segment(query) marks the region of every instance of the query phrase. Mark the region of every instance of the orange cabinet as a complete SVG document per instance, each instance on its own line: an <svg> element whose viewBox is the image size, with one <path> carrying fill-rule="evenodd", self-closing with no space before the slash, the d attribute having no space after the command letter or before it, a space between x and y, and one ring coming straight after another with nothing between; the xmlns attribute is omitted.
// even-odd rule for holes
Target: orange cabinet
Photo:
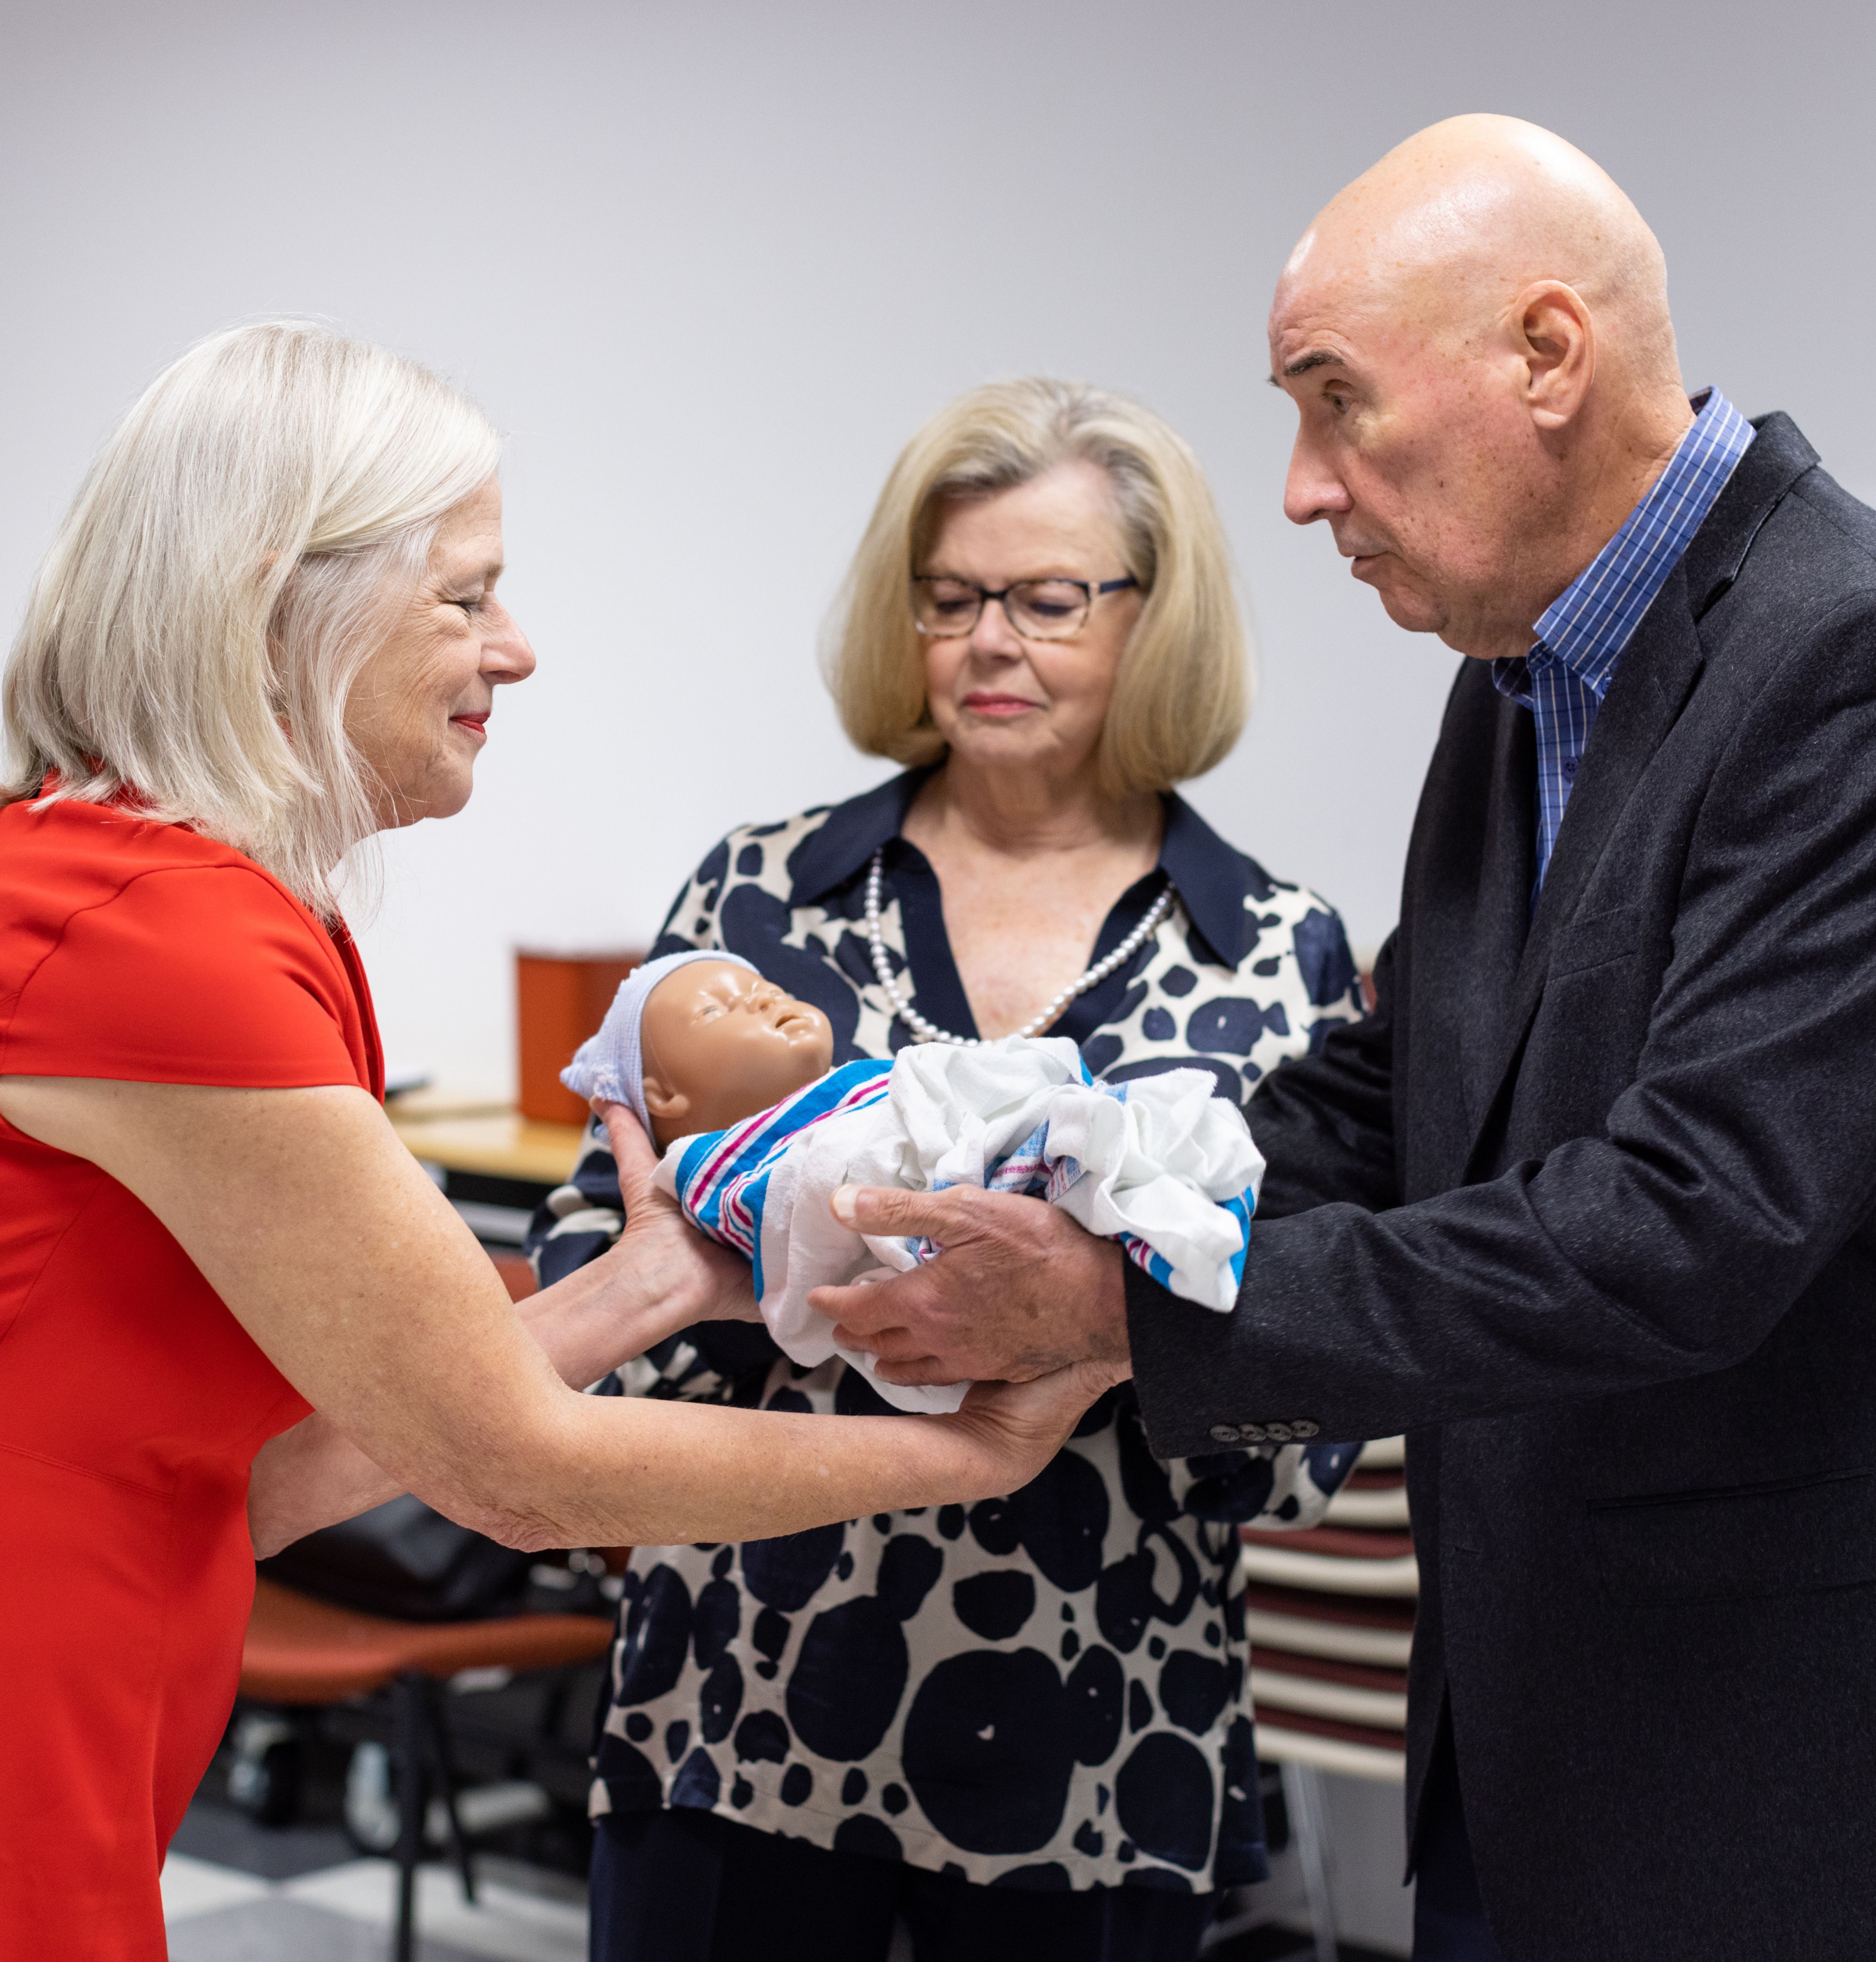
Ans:
<svg viewBox="0 0 1876 1962"><path fill-rule="evenodd" d="M589 1114L584 1103L561 1085L558 1076L580 1043L598 1028L622 981L645 957L639 951L563 954L518 951L516 957L518 1026L518 1106L523 1117L539 1123L583 1124Z"/></svg>

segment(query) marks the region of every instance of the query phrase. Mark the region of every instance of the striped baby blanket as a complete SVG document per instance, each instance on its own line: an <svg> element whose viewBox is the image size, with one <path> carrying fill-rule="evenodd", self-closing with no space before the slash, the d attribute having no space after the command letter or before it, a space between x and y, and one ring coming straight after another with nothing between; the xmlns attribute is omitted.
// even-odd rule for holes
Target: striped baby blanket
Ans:
<svg viewBox="0 0 1876 1962"><path fill-rule="evenodd" d="M658 1180L700 1229L750 1258L763 1317L786 1354L810 1367L837 1353L865 1373L881 1395L900 1409L954 1410L967 1385L910 1389L878 1380L870 1356L836 1346L829 1323L807 1305L810 1289L915 1265L941 1251L928 1241L856 1235L833 1219L827 1201L843 1183L937 1190L960 1183L1037 1197L1066 1209L1090 1231L1120 1240L1129 1255L1174 1293L1222 1311L1235 1302L1263 1163L1238 1110L1216 1096L1210 1072L1177 1069L1111 1085L1092 1080L1072 1041L1012 1037L968 1049L936 1044L908 1047L890 1062L866 1059L842 1065L788 1099L730 1128L676 1140L663 1156Z"/></svg>

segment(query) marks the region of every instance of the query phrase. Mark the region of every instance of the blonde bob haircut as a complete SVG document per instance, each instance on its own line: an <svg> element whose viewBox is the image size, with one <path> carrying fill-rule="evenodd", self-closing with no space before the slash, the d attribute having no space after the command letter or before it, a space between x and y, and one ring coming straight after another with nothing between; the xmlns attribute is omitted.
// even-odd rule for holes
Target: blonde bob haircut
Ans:
<svg viewBox="0 0 1876 1962"><path fill-rule="evenodd" d="M155 820L185 823L247 854L325 917L337 911L331 883L344 854L379 828L383 790L347 733L346 708L354 682L424 571L439 520L496 471L500 440L482 413L443 380L410 361L312 322L273 321L229 330L193 347L157 378L102 449L41 566L0 692L6 755L0 803L40 797L48 772L58 773L52 797L102 802L127 791Z"/></svg>
<svg viewBox="0 0 1876 1962"><path fill-rule="evenodd" d="M1037 377L987 385L956 399L929 420L902 452L880 495L849 573L827 636L825 671L845 730L858 749L912 765L935 763L947 751L927 705L922 641L912 622L909 589L948 506L1022 485L1069 462L1085 461L1101 468L1112 484L1126 567L1146 596L1123 658L1097 756L1100 782L1107 795L1162 791L1216 766L1236 742L1249 708L1248 655L1225 537L1209 487L1194 453L1157 414L1123 395L1082 384Z"/></svg>

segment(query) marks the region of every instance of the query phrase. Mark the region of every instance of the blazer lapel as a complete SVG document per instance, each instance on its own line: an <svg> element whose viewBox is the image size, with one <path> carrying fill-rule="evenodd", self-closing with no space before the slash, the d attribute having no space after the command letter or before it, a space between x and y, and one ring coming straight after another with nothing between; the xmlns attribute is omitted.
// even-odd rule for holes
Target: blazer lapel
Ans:
<svg viewBox="0 0 1876 1962"><path fill-rule="evenodd" d="M1491 806L1493 836L1481 869L1481 930L1475 941L1482 979L1505 946L1522 947L1502 992L1491 997L1507 1005L1494 1032L1482 1017L1478 1061L1469 1042L1463 1075L1471 1136L1468 1171L1542 999L1553 947L1576 909L1610 835L1695 686L1705 660L1696 623L1731 584L1764 522L1796 482L1818 463L1816 452L1785 414L1756 419L1756 437L1640 625L1616 671L1584 753L1527 938L1510 940L1503 925L1513 845L1500 839L1507 826L1520 835L1528 855L1534 823L1534 772L1520 792L1502 729ZM1523 890L1527 897L1535 864L1527 855Z"/></svg>
<svg viewBox="0 0 1876 1962"><path fill-rule="evenodd" d="M1558 932L1572 915L1607 839L1649 763L1676 721L1698 677L1704 658L1689 606L1684 568L1677 565L1644 619L1611 682L1584 753L1535 913L1520 970L1520 999L1542 974Z"/></svg>
<svg viewBox="0 0 1876 1962"><path fill-rule="evenodd" d="M1617 668L1587 746L1513 981L1507 991L1509 1006L1475 1088L1469 1083L1468 1104L1473 1127L1468 1163L1476 1153L1491 1110L1518 1056L1542 997L1555 939L1572 915L1609 836L1684 705L1699 676L1704 657L1691 612L1684 568L1677 565L1645 616Z"/></svg>
<svg viewBox="0 0 1876 1962"><path fill-rule="evenodd" d="M1536 775L1533 718L1520 705L1504 698L1498 714L1475 907L1465 955L1466 1011L1461 1049L1462 1085L1469 1123L1475 1136L1483 1123L1503 1066L1504 1018L1510 1011L1531 921L1530 898L1536 874Z"/></svg>

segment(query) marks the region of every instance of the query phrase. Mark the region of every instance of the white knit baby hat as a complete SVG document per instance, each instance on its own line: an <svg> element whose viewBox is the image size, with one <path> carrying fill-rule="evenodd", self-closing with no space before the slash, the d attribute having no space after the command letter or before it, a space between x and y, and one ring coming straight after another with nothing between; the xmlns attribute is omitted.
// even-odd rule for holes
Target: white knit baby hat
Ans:
<svg viewBox="0 0 1876 1962"><path fill-rule="evenodd" d="M622 982L599 1031L581 1045L569 1066L561 1073L561 1082L583 1099L599 1097L628 1105L650 1136L652 1126L644 1100L641 1024L645 1005L652 991L672 972L689 962L708 960L730 963L759 973L753 963L738 955L720 950L692 949L675 953L641 965Z"/></svg>

